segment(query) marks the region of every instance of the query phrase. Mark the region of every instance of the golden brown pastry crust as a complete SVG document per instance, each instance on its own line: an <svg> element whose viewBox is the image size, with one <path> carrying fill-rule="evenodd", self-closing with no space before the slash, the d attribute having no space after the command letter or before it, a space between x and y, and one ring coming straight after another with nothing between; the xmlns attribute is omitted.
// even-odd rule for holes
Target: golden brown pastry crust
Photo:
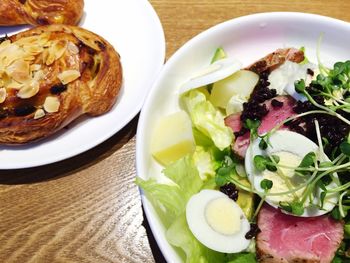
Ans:
<svg viewBox="0 0 350 263"><path fill-rule="evenodd" d="M60 24L76 25L79 21L83 13L84 1L82 0L0 0L0 26L18 25L27 24L37 25Z"/></svg>
<svg viewBox="0 0 350 263"><path fill-rule="evenodd" d="M7 41L3 41L0 45L0 90L5 88L7 92L7 97L0 105L0 144L21 144L47 137L59 130L81 115L86 114L94 116L102 114L110 110L115 102L122 83L122 71L119 55L107 41L95 34L79 27L60 25L41 26L12 36ZM1 67L3 62L10 58L2 56L1 46L8 44L11 40L11 45L23 46L19 49L29 48L26 42L32 42L32 46L40 46L33 49L35 55L12 63L12 65L22 65L22 69L17 70L10 67L4 68L1 78ZM20 95L26 97L26 93L19 93L34 82L37 78L40 86L36 94L27 98L19 98ZM23 73L27 71L26 60L30 60L30 80L21 80ZM59 103L59 107L56 112L51 112L52 104L45 104L48 97L52 100ZM72 72L79 74L73 81L69 80L71 73L62 78L62 72L68 73ZM71 82L65 85L61 83L67 80ZM13 79L20 80L21 82L13 81ZM30 94L34 89L29 89ZM15 89L10 87L14 85Z"/></svg>

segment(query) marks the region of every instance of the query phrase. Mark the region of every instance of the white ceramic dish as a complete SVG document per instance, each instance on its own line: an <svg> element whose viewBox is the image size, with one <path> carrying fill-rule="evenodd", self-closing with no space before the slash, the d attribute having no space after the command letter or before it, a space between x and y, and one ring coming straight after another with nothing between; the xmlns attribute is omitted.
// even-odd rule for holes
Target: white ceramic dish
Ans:
<svg viewBox="0 0 350 263"><path fill-rule="evenodd" d="M350 39L350 24L339 20L310 14L294 13L263 13L238 18L225 22L205 31L189 41L174 54L168 61L158 77L142 109L138 125L136 154L137 162L137 175L144 179L152 175L157 175L161 174L161 168L150 155L149 144L155 122L162 116L178 110L178 92L180 85L199 69L209 64L214 52L217 47L223 47L228 54L237 58L246 66L276 49L291 46L298 48L304 46L306 50L306 55L311 61L316 62L316 50L319 37L323 32L324 36L320 51L322 62L327 65L340 60L350 59L350 53L348 46ZM147 198L141 193L146 215L156 240L164 256L168 262L181 262L181 258L168 243L164 235L164 228Z"/></svg>
<svg viewBox="0 0 350 263"><path fill-rule="evenodd" d="M69 125L69 129L65 129L52 137L42 141L25 146L15 147L0 147L0 169L7 169L24 168L48 164L68 158L90 149L112 136L121 129L138 113L149 90L157 74L163 65L165 56L165 42L163 30L158 17L149 2L145 0L116 0L112 1L106 0L85 0L84 15L80 25L100 35L110 42L117 50L121 56L124 77L122 89L116 104L108 114L94 118L84 117ZM0 28L0 35L12 34L28 27L6 27Z"/></svg>

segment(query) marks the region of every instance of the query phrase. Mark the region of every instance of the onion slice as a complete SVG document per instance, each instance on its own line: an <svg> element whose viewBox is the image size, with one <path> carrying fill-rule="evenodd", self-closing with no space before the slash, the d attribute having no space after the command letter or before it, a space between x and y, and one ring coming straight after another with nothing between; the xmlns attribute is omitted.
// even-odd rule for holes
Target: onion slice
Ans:
<svg viewBox="0 0 350 263"><path fill-rule="evenodd" d="M225 78L231 75L241 69L242 63L236 59L230 58L226 58L217 61L199 71L189 80L180 86L180 94L184 93L190 90L210 84L216 82Z"/></svg>

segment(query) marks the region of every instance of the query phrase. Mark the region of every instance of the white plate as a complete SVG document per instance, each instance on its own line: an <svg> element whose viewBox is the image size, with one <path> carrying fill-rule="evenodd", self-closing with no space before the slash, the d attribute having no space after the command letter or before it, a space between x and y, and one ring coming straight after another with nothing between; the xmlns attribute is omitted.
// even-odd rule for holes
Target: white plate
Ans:
<svg viewBox="0 0 350 263"><path fill-rule="evenodd" d="M237 18L218 25L200 34L188 42L171 57L163 68L154 85L142 109L138 125L136 150L137 172L138 176L145 179L152 175L160 175L161 168L150 155L149 144L155 122L161 116L179 110L178 99L178 93L180 85L190 78L195 71L209 64L214 52L217 47L223 47L229 56L238 58L246 66L276 49L291 46L298 48L304 46L306 50L306 55L311 61L316 62L316 52L317 42L322 32L324 36L320 52L323 63L327 65L340 60L350 59L350 52L348 46L350 42L350 24L345 22L316 15L297 13L263 13ZM168 243L164 235L164 228L149 201L142 192L142 199L146 215L156 240L164 256L168 262L181 262L180 256Z"/></svg>
<svg viewBox="0 0 350 263"><path fill-rule="evenodd" d="M165 56L165 41L162 27L157 15L148 1L144 0L85 0L84 16L81 22L81 26L102 36L114 46L121 56L124 77L123 84L117 103L109 113L94 118L86 117L81 118L59 133L43 141L26 146L14 147L0 147L0 169L11 169L33 167L51 163L71 157L92 148L112 136L121 129L138 113L149 90L157 74L163 65ZM25 29L25 27L5 27L0 29L0 35L9 34Z"/></svg>

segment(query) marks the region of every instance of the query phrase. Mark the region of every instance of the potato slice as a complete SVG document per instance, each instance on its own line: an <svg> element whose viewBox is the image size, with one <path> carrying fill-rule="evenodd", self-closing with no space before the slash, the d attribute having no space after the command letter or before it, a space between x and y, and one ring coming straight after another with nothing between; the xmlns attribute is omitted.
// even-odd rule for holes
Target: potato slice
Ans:
<svg viewBox="0 0 350 263"><path fill-rule="evenodd" d="M164 117L156 124L151 143L151 152L155 159L159 161L162 165L167 165L179 159L189 153L193 152L195 149L195 145L190 118L184 111L180 111Z"/></svg>
<svg viewBox="0 0 350 263"><path fill-rule="evenodd" d="M238 94L242 98L248 98L259 80L259 76L255 73L251 71L245 70L241 70L228 77L215 83L214 84L211 93L210 100L213 104L215 106L225 109L231 97Z"/></svg>

